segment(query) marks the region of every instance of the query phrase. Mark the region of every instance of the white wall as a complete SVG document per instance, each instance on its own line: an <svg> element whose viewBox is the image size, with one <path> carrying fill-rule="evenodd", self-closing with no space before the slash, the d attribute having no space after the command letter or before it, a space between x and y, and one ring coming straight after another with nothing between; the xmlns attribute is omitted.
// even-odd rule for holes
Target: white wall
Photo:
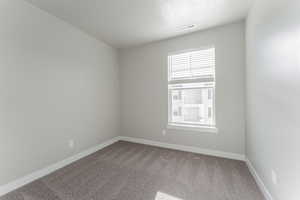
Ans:
<svg viewBox="0 0 300 200"><path fill-rule="evenodd" d="M251 12L247 22L247 89L247 155L275 200L300 200L300 162L300 108L299 104L300 100L300 6L300 0L258 0ZM273 183L271 172L272 168L277 174L277 185Z"/></svg>
<svg viewBox="0 0 300 200"><path fill-rule="evenodd" d="M61 160L119 134L119 91L117 57L115 50L105 44L90 37L66 23L22 1L14 0L0 0L0 7L0 136L0 185L1 185ZM68 146L68 139L75 139L75 148L71 150Z"/></svg>
<svg viewBox="0 0 300 200"><path fill-rule="evenodd" d="M232 24L168 40L152 43L145 46L128 49L124 49L119 52L121 84L121 135L128 136L164 142L198 147L235 153L244 154L244 141L245 137L244 116L244 72L245 64L244 55L245 50L244 31L244 22ZM164 136L161 131L166 128L167 122L167 56L169 52L202 47L211 45L215 45L216 49L216 108L217 106L216 116L217 126L220 134L194 132L190 131L167 130L167 134Z"/></svg>

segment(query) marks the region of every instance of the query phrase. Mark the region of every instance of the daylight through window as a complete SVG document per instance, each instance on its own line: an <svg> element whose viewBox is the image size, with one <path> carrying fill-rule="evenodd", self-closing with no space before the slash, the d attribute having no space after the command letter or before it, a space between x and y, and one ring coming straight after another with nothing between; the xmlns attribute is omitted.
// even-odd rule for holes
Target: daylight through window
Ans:
<svg viewBox="0 0 300 200"><path fill-rule="evenodd" d="M168 57L168 81L169 103L169 125L187 127L198 127L215 128L215 48L207 48L209 49L196 50L175 54L170 54Z"/></svg>

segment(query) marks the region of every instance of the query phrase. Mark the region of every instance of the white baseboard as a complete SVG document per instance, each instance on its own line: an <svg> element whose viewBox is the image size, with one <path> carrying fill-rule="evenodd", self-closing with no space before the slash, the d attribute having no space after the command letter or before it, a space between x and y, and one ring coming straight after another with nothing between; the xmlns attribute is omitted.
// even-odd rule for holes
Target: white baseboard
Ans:
<svg viewBox="0 0 300 200"><path fill-rule="evenodd" d="M95 152L118 141L119 141L119 137L114 137L116 138L111 139L91 148L79 153L64 160L58 162L54 164L42 169L25 176L0 187L0 196L2 196L10 192L27 184L36 180L53 172L74 162Z"/></svg>
<svg viewBox="0 0 300 200"><path fill-rule="evenodd" d="M196 147L182 145L166 143L149 140L137 138L120 136L122 137L118 138L123 141L126 141L131 142L144 144L154 146L172 149L196 153L219 157L227 158L237 160L245 161L245 156L241 154L232 153L220 151L213 150L200 148Z"/></svg>
<svg viewBox="0 0 300 200"><path fill-rule="evenodd" d="M260 177L259 176L256 170L252 164L249 159L246 158L245 160L248 167L258 186L266 199L267 200L274 200L274 199L270 193Z"/></svg>
<svg viewBox="0 0 300 200"><path fill-rule="evenodd" d="M77 154L66 159L51 165L47 167L32 173L21 178L11 182L5 185L0 186L0 197L29 183L34 181L47 175L76 161L93 153L120 140L125 141L144 144L154 146L178 150L196 153L226 158L245 161L245 156L241 154L232 153L213 150L200 148L196 147L173 144L160 142L149 140L137 138L129 137L118 136L105 142ZM267 200L273 200L272 198Z"/></svg>

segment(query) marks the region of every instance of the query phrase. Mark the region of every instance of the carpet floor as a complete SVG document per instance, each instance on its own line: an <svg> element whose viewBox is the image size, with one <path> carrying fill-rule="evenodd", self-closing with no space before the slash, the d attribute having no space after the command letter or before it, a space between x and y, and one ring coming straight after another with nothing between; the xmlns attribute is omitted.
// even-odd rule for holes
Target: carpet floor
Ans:
<svg viewBox="0 0 300 200"><path fill-rule="evenodd" d="M264 200L264 199L248 169L245 162L167 149L120 141L59 170L10 193L0 198L2 200Z"/></svg>

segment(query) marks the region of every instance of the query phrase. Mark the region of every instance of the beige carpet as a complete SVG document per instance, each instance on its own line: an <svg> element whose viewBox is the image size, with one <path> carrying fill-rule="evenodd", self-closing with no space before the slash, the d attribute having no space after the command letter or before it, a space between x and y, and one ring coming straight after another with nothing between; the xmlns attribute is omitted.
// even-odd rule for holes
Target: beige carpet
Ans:
<svg viewBox="0 0 300 200"><path fill-rule="evenodd" d="M51 174L4 196L0 198L2 200L262 200L264 199L248 170L244 162L172 150L138 144L126 142L118 142L110 146Z"/></svg>

